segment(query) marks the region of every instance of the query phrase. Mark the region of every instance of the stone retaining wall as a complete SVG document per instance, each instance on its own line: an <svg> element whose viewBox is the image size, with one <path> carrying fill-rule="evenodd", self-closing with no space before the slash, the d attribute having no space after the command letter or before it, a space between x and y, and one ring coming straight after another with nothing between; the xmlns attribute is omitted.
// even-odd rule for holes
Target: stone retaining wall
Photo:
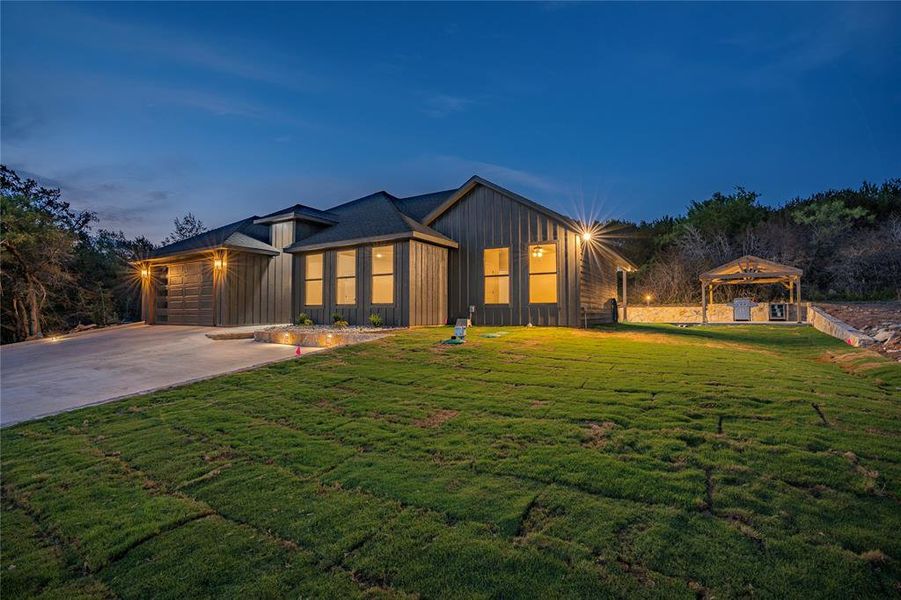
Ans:
<svg viewBox="0 0 901 600"><path fill-rule="evenodd" d="M660 306L630 305L627 311L627 322L640 323L702 323L702 307L697 305ZM708 323L726 322L733 323L733 308L731 304L709 304L707 308ZM760 303L751 308L751 322L769 322L769 303ZM796 321L794 305L789 305L788 310L788 322ZM807 305L802 303L802 320L807 314ZM618 309L619 320L623 322L623 310L621 305Z"/></svg>
<svg viewBox="0 0 901 600"><path fill-rule="evenodd" d="M354 344L378 339L387 335L382 333L374 333L351 330L343 331L335 329L309 328L288 328L261 330L254 332L253 336L255 341L260 342L309 347L320 347L327 348Z"/></svg>
<svg viewBox="0 0 901 600"><path fill-rule="evenodd" d="M811 307L808 314L810 324L817 329L827 334L844 341L850 345L857 347L870 345L876 342L874 339L827 313L818 307Z"/></svg>

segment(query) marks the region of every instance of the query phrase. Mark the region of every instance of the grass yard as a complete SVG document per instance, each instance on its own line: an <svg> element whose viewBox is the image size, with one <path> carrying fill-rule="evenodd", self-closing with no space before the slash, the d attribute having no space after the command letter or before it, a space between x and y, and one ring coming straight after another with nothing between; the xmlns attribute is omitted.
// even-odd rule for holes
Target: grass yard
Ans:
<svg viewBox="0 0 901 600"><path fill-rule="evenodd" d="M901 596L901 364L846 346L807 327L622 327L612 330L475 328L465 346L437 345L449 329L414 330L381 340L2 430L2 596L64 598L307 597L521 597L800 598ZM510 332L498 338L480 337L493 330Z"/></svg>

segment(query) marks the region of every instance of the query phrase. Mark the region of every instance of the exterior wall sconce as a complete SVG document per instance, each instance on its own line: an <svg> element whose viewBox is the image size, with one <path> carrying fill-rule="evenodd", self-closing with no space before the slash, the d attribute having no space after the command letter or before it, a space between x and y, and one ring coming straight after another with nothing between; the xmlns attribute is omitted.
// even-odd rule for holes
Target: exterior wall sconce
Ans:
<svg viewBox="0 0 901 600"><path fill-rule="evenodd" d="M222 258L218 257L213 259L213 266L215 270L220 270L224 267L224 262Z"/></svg>
<svg viewBox="0 0 901 600"><path fill-rule="evenodd" d="M148 267L144 266L145 267L141 267L140 272L141 277L145 279L149 278L150 274L150 271Z"/></svg>
<svg viewBox="0 0 901 600"><path fill-rule="evenodd" d="M586 231L581 234L581 237L584 242L588 242L592 239L592 235L590 231Z"/></svg>

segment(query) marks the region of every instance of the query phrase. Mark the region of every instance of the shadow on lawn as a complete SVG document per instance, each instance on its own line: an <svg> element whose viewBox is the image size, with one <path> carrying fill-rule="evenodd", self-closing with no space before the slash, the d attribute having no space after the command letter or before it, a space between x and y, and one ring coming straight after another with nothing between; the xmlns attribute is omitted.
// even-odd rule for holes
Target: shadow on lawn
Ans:
<svg viewBox="0 0 901 600"><path fill-rule="evenodd" d="M614 326L609 326L598 328L616 332L651 333L722 342L731 342L766 348L816 350L824 350L845 345L840 341L818 333L808 326L724 325L695 325L683 327L666 324L641 324L621 323Z"/></svg>

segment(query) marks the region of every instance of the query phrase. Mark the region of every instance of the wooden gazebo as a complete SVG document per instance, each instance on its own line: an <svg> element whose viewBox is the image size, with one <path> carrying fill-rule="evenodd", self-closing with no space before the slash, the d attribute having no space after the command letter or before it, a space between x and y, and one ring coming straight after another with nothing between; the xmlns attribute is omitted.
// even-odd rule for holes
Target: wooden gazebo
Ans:
<svg viewBox="0 0 901 600"><path fill-rule="evenodd" d="M713 291L715 287L721 285L782 284L789 290L789 303L794 303L796 307L797 322L801 323L801 288L800 281L804 271L797 268L781 264L754 256L746 255L715 268L700 275L702 304L702 322L707 323L707 304L713 302Z"/></svg>

